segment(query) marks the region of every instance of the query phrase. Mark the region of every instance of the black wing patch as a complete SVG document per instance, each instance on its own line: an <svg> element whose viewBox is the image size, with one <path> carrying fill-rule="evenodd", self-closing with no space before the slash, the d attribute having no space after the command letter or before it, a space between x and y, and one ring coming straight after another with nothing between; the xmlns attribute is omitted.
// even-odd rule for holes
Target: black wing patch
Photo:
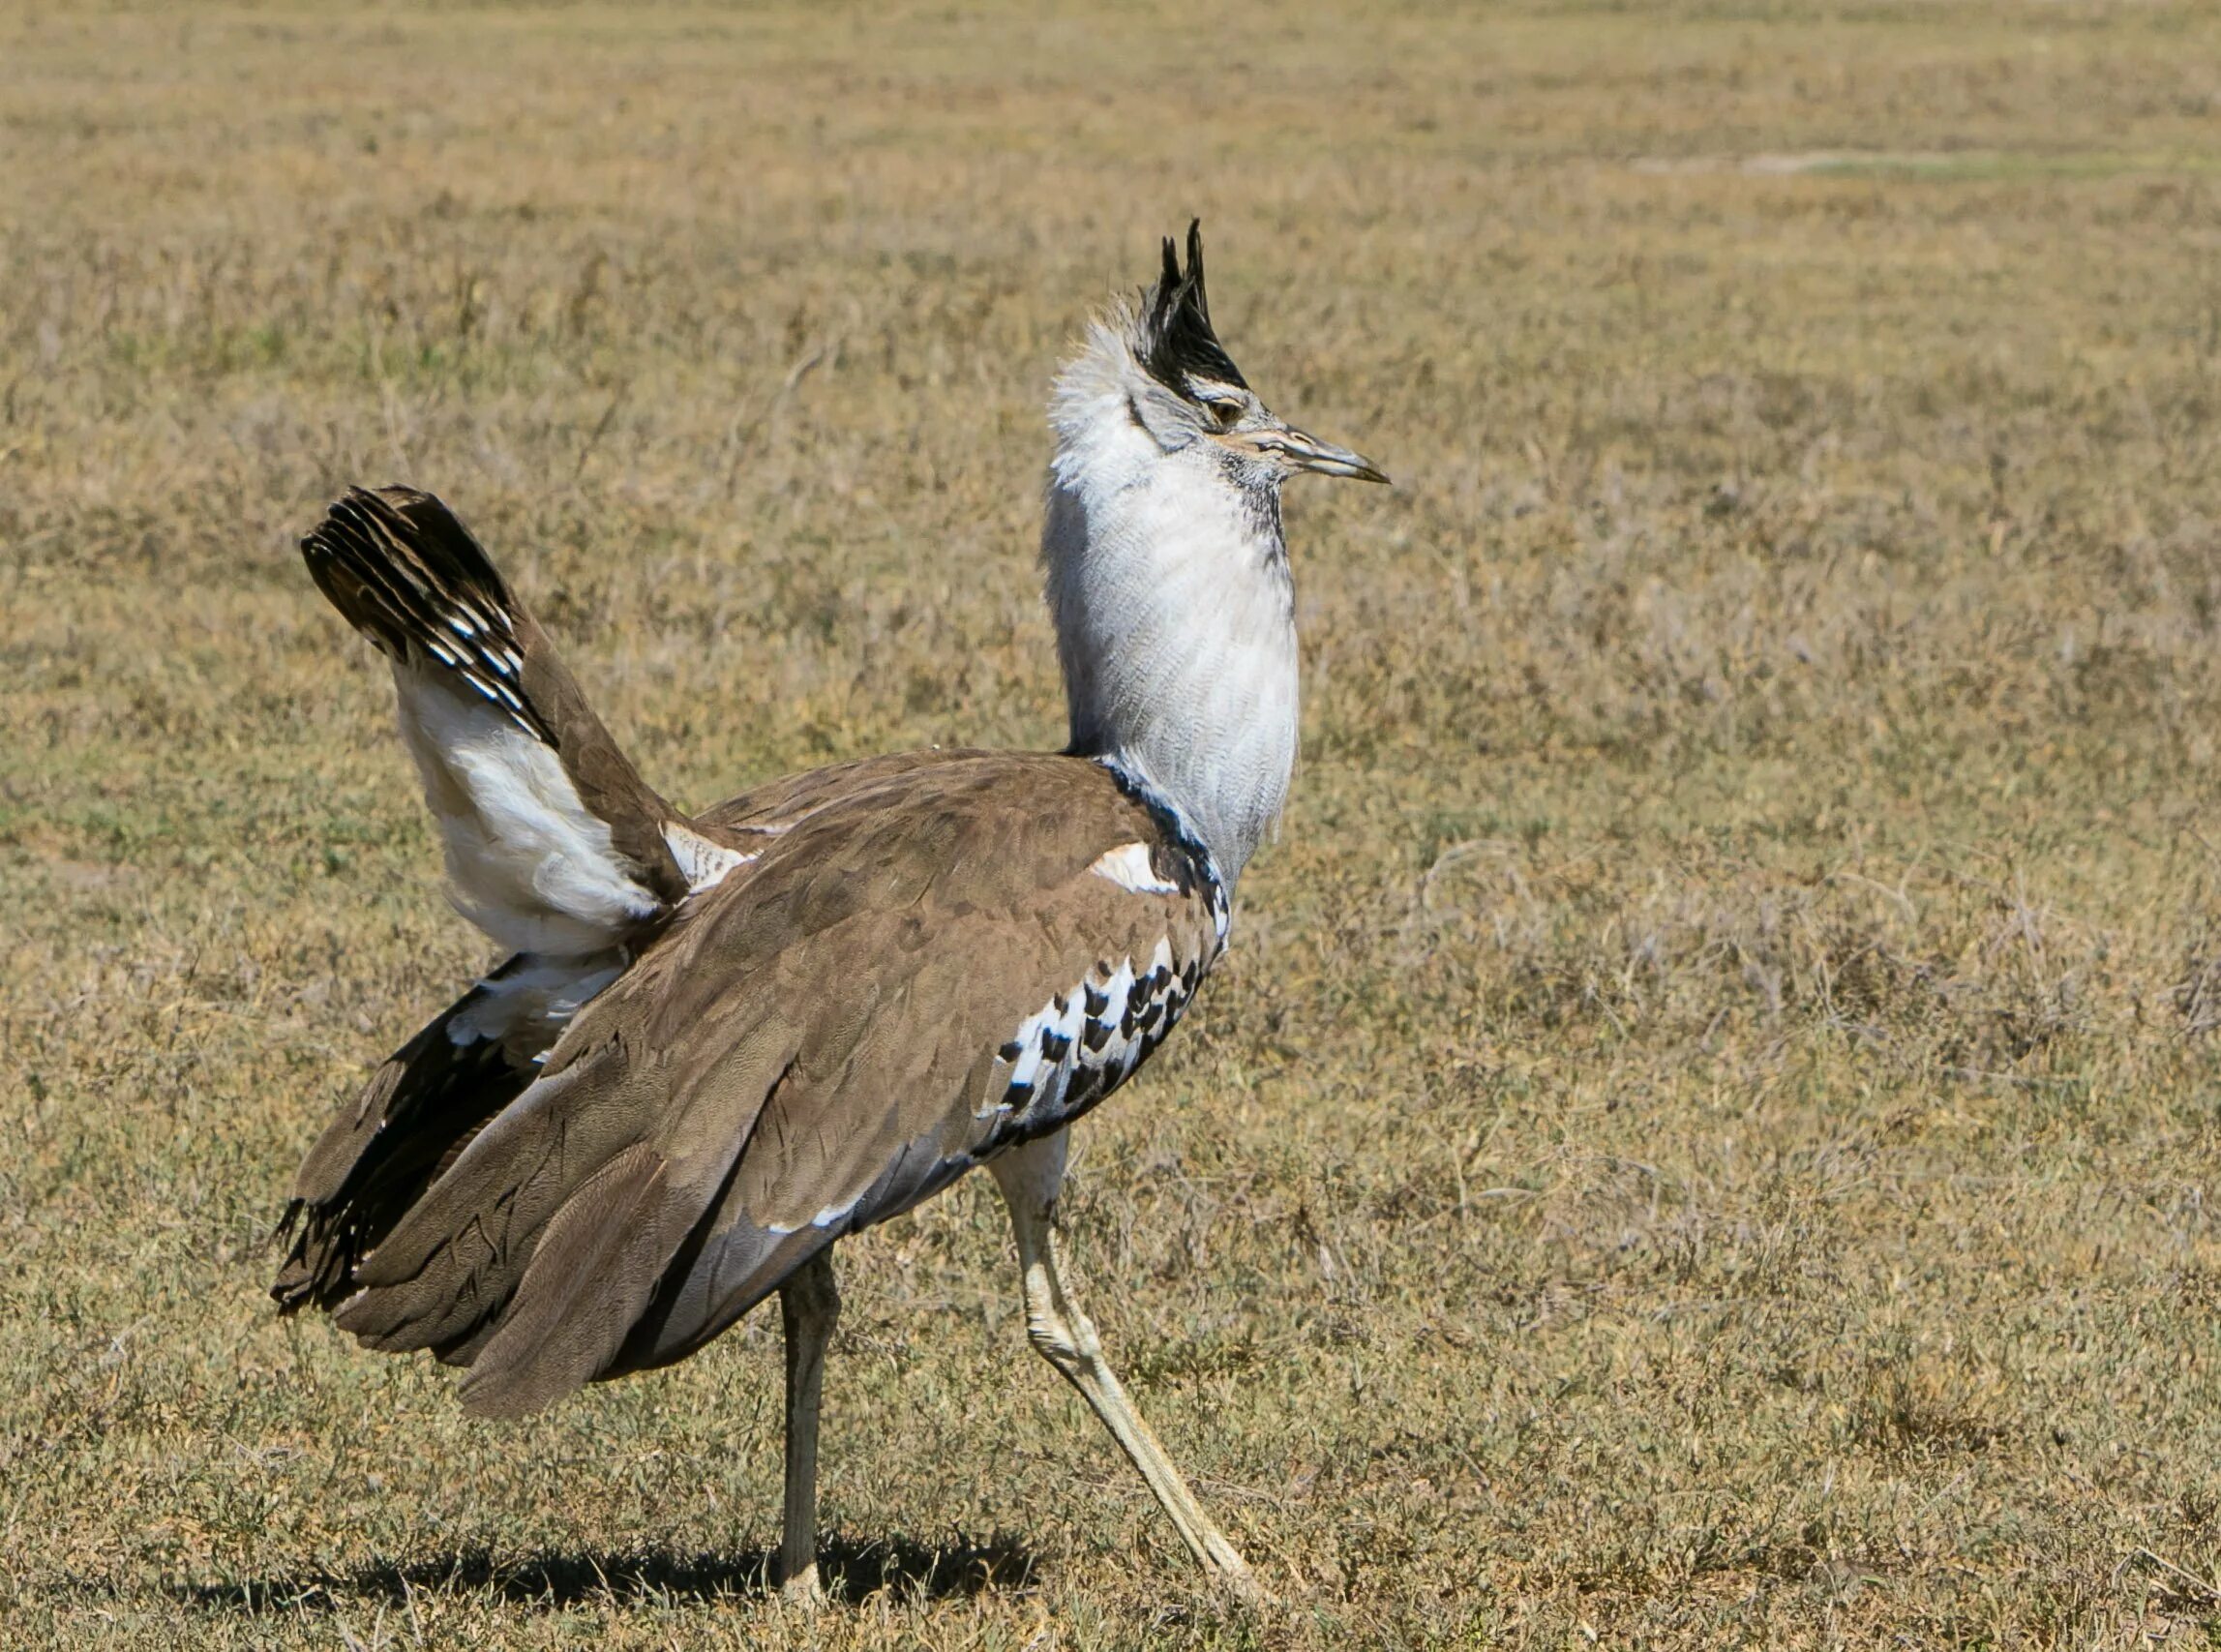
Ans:
<svg viewBox="0 0 2221 1652"><path fill-rule="evenodd" d="M358 1099L343 1108L307 1157L278 1230L288 1255L270 1293L286 1314L306 1306L332 1308L353 1293L355 1266L377 1245L477 1132L531 1081L536 1066L507 1050L502 1041L461 1031L493 996L489 986L476 985L380 1066ZM496 980L516 965L513 960L494 976Z"/></svg>

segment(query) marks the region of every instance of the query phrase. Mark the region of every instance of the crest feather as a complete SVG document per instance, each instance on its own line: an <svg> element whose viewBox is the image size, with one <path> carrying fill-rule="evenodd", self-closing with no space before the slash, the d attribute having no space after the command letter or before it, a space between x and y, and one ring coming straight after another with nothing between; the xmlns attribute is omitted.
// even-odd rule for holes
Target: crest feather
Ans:
<svg viewBox="0 0 2221 1652"><path fill-rule="evenodd" d="M1184 273L1173 238L1163 239L1163 264L1160 278L1143 295L1135 353L1151 375L1178 394L1193 399L1190 378L1203 378L1247 389L1246 382L1218 341L1209 316L1199 220L1193 220L1187 233L1187 266Z"/></svg>

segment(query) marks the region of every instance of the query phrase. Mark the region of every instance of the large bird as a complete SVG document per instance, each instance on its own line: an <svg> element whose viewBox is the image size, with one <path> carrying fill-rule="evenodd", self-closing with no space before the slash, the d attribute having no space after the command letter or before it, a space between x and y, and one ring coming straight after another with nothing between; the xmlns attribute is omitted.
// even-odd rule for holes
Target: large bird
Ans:
<svg viewBox="0 0 2221 1652"><path fill-rule="evenodd" d="M1209 317L1199 231L1190 225L1185 269L1169 238L1156 284L1094 323L1056 383L1043 561L1069 706L1069 745L1059 754L936 749L849 763L769 783L693 817L645 783L478 542L437 498L404 488L350 491L303 543L310 572L341 614L387 656L458 908L512 954L384 1063L307 1155L285 1220L291 1247L272 1292L284 1310L323 1307L369 1348L431 1352L466 1369L464 1401L485 1416L523 1415L582 1386L683 1359L778 1291L786 1336L786 1494L777 1577L791 1598L816 1600L816 1439L824 1356L838 1309L831 1248L987 1164L1009 1207L1032 1343L1081 1393L1141 1473L1199 1563L1240 1593L1249 1575L1133 1407L1061 1274L1051 1224L1072 1123L1131 1076L1179 1020L1226 946L1234 883L1283 806L1298 742L1298 650L1279 492L1298 471L1385 481L1370 461L1298 430L1267 409L1222 347Z"/></svg>

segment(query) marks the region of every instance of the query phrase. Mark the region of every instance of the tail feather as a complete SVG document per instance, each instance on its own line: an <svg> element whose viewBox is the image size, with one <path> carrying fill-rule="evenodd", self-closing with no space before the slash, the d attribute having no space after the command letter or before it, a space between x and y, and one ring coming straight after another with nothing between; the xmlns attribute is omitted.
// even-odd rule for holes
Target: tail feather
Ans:
<svg viewBox="0 0 2221 1652"><path fill-rule="evenodd" d="M406 664L413 654L428 655L510 717L526 733L554 748L559 737L525 695L516 620L524 612L476 540L435 496L395 487L376 491L355 488L332 505L324 521L302 541L304 558L318 586L343 616L394 661Z"/></svg>
<svg viewBox="0 0 2221 1652"><path fill-rule="evenodd" d="M731 859L648 787L597 716L555 648L464 525L435 497L407 488L351 489L302 542L308 570L337 610L391 661L399 698L400 724L441 828L451 891L464 914L512 950L577 956L619 946L661 921L692 890L730 868Z"/></svg>
<svg viewBox="0 0 2221 1652"><path fill-rule="evenodd" d="M272 1292L284 1312L318 1306L374 1348L425 1348L474 1370L476 1403L489 1410L527 1409L606 1367L668 1261L715 1194L753 1113L697 1132L644 1139L660 1116L657 1064L615 1039L551 1055L570 1019L623 975L689 899L755 859L762 844L726 826L680 816L641 779L546 638L467 529L432 495L391 488L349 491L302 544L318 588L391 662L401 726L443 838L451 895L464 914L517 954L394 1053L309 1153L280 1231L289 1249ZM606 1213L622 1209L624 1242L602 1246Z"/></svg>

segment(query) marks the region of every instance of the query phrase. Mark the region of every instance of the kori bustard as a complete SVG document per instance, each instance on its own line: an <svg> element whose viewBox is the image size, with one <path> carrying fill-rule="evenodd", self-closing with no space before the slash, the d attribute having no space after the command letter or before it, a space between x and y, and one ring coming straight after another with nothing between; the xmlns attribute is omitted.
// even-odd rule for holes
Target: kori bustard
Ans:
<svg viewBox="0 0 2221 1652"><path fill-rule="evenodd" d="M1212 329L1197 228L1189 227L1185 270L1169 238L1155 285L1094 325L1057 381L1043 561L1069 704L1070 745L1060 754L937 749L850 763L770 783L690 817L646 785L475 540L435 497L401 488L350 491L303 544L323 593L391 661L402 729L440 829L456 905L512 954L388 1059L307 1155L285 1220L291 1248L272 1292L284 1310L322 1307L369 1348L429 1351L463 1367L466 1406L491 1417L525 1414L583 1385L683 1359L778 1291L786 1346L786 1478L778 1577L791 1599L817 1599L815 1460L824 1355L838 1312L831 1247L988 1164L1009 1208L1032 1343L1077 1389L1131 1459L1200 1564L1241 1593L1248 1573L1135 1410L1062 1276L1052 1227L1071 1123L1135 1072L1176 1023L1226 945L1234 883L1282 807L1296 749L1298 655L1279 489L1298 470L1385 481L1366 458L1293 429L1253 395Z"/></svg>

